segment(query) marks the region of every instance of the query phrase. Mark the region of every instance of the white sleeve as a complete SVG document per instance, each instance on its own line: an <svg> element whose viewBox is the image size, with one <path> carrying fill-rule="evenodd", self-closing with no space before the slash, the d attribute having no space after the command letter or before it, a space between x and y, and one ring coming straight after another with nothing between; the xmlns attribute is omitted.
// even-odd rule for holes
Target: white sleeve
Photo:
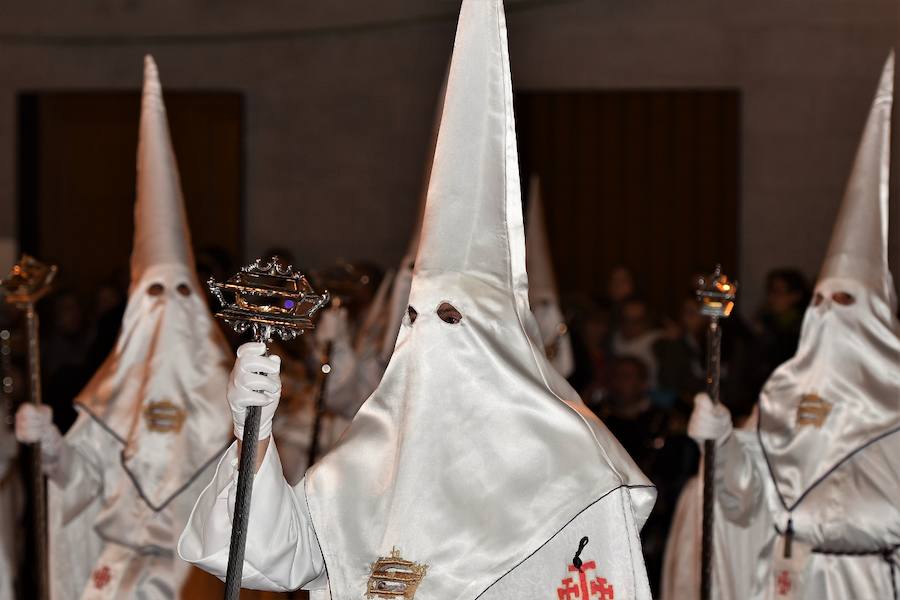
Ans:
<svg viewBox="0 0 900 600"><path fill-rule="evenodd" d="M274 440L270 440L266 454L254 480L249 527L243 571L242 588L282 592L317 586L323 580L324 560L309 517L303 479L293 488L285 481ZM202 491L178 543L179 557L223 579L226 575L232 525L228 498L237 483L237 444L233 444L221 459L212 482Z"/></svg>
<svg viewBox="0 0 900 600"><path fill-rule="evenodd" d="M48 479L61 490L60 502L62 525L67 524L78 516L96 500L104 485L103 473L110 456L118 461L118 454L109 448L113 438L90 416L82 413L64 438L59 453L58 464Z"/></svg>
<svg viewBox="0 0 900 600"><path fill-rule="evenodd" d="M747 446L758 445L754 432L736 430L717 450L716 459L716 495L723 513L730 522L746 527L753 519L758 511L763 505L763 484L762 477L752 456L753 448Z"/></svg>

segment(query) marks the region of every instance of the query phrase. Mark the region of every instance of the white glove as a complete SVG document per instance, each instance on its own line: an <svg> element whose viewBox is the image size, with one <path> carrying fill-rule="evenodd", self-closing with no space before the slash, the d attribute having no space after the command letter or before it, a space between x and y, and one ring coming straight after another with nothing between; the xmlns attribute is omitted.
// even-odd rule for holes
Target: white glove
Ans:
<svg viewBox="0 0 900 600"><path fill-rule="evenodd" d="M341 339L346 339L348 336L348 316L346 308L333 308L324 312L321 317L315 331L316 340L322 347L329 342L336 342Z"/></svg>
<svg viewBox="0 0 900 600"><path fill-rule="evenodd" d="M237 359L231 375L226 395L232 412L235 436L242 441L247 406L262 406L258 439L262 441L271 435L273 418L279 402L281 390L280 372L281 360L278 355L264 356L266 345L257 341L241 345L237 352Z"/></svg>
<svg viewBox="0 0 900 600"><path fill-rule="evenodd" d="M40 444L43 472L49 475L55 472L62 449L62 436L52 420L53 414L52 409L46 405L35 405L31 403L23 403L17 411L15 421L15 436L18 441L25 444Z"/></svg>
<svg viewBox="0 0 900 600"><path fill-rule="evenodd" d="M710 397L705 392L695 395L694 408L688 426L688 435L698 443L702 445L705 440L715 440L718 446L725 442L732 432L733 426L729 410L721 403L714 405Z"/></svg>

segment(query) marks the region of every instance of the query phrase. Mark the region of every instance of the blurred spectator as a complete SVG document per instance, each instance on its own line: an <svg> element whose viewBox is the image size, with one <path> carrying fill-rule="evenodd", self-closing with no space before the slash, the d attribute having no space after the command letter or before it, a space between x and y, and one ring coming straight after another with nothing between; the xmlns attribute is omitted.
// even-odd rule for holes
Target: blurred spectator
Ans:
<svg viewBox="0 0 900 600"><path fill-rule="evenodd" d="M687 414L689 414L693 395L705 389L706 365L706 328L707 320L700 312L699 304L693 295L683 298L677 321L666 328L666 335L656 343L655 350L659 366L658 379L659 392L672 396L676 405L687 405Z"/></svg>
<svg viewBox="0 0 900 600"><path fill-rule="evenodd" d="M642 542L652 588L657 591L666 539L676 502L682 486L696 471L698 456L696 445L682 432L672 428L669 412L656 406L650 399L649 370L640 358L632 356L619 356L611 362L608 394L598 403L589 404L641 469L657 487L658 497L653 511L641 534Z"/></svg>
<svg viewBox="0 0 900 600"><path fill-rule="evenodd" d="M82 303L73 290L61 290L46 301L47 308L42 312L44 323L42 327L41 358L42 378L45 384L44 402L52 406L54 421L61 431L65 432L75 420L76 414L72 404L73 399L87 381L85 359L94 339L93 332L88 329L86 316Z"/></svg>
<svg viewBox="0 0 900 600"><path fill-rule="evenodd" d="M236 268L235 262L229 251L224 248L217 246L208 246L200 249L196 253L195 260L199 281L204 286L211 277L218 281L223 281L234 275Z"/></svg>
<svg viewBox="0 0 900 600"><path fill-rule="evenodd" d="M606 296L605 300L610 309L609 330L610 338L617 333L620 327L622 309L625 302L629 299L637 295L638 291L635 279L631 270L621 264L612 268L609 274L606 287Z"/></svg>
<svg viewBox="0 0 900 600"><path fill-rule="evenodd" d="M627 300L637 293L636 284L633 275L629 269L622 265L618 265L611 270L607 285L607 297L614 307L620 306Z"/></svg>
<svg viewBox="0 0 900 600"><path fill-rule="evenodd" d="M128 279L124 272L117 276L107 279L98 286L94 308L94 338L83 360L85 369L89 377L97 370L112 350L117 338L126 306Z"/></svg>
<svg viewBox="0 0 900 600"><path fill-rule="evenodd" d="M650 308L644 299L637 297L632 297L621 304L620 322L618 331L613 332L611 347L612 353L616 356L631 356L639 358L646 366L648 370L648 383L653 388L656 384L658 367L653 345L662 337L663 332L652 327Z"/></svg>
<svg viewBox="0 0 900 600"><path fill-rule="evenodd" d="M585 401L594 396L599 401L605 393L608 384L607 373L610 356L607 347L610 331L610 312L607 306L592 306L581 319L573 320L571 329L576 368L570 379L573 386L580 391Z"/></svg>
<svg viewBox="0 0 900 600"><path fill-rule="evenodd" d="M795 354L806 307L810 300L810 288L803 274L796 269L788 268L780 268L768 272L766 279L766 300L755 321L754 326L759 341L758 345L762 371L759 375L764 381L776 368Z"/></svg>

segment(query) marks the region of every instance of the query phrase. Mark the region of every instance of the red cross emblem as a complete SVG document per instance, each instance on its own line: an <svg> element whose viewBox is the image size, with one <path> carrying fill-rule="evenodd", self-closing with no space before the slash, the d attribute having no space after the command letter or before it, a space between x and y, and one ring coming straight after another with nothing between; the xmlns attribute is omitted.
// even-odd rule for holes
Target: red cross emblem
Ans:
<svg viewBox="0 0 900 600"><path fill-rule="evenodd" d="M582 568L579 569L573 565L568 565L568 572L573 573L578 573L578 579L577 584L574 577L568 577L562 580L562 587L557 588L558 600L615 600L613 585L608 583L606 579L599 576L589 579L587 573L596 569L595 561L583 562Z"/></svg>
<svg viewBox="0 0 900 600"><path fill-rule="evenodd" d="M792 587L792 582L790 573L786 570L781 570L778 574L776 582L777 595L784 596L790 594Z"/></svg>
<svg viewBox="0 0 900 600"><path fill-rule="evenodd" d="M95 570L92 575L93 582L95 589L102 589L108 585L111 581L111 571L108 566L104 566Z"/></svg>

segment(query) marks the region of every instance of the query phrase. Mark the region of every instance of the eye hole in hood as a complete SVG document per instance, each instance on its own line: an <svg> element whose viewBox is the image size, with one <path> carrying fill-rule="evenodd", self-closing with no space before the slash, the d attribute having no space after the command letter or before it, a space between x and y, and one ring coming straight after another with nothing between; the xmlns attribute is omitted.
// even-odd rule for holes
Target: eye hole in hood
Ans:
<svg viewBox="0 0 900 600"><path fill-rule="evenodd" d="M840 292L835 292L832 296L832 300L838 304L845 306L849 306L855 304L856 300L852 294L842 291L838 291Z"/></svg>
<svg viewBox="0 0 900 600"><path fill-rule="evenodd" d="M437 314L440 319L446 323L451 324L457 324L462 321L463 318L460 312L452 305L444 301L437 309Z"/></svg>

